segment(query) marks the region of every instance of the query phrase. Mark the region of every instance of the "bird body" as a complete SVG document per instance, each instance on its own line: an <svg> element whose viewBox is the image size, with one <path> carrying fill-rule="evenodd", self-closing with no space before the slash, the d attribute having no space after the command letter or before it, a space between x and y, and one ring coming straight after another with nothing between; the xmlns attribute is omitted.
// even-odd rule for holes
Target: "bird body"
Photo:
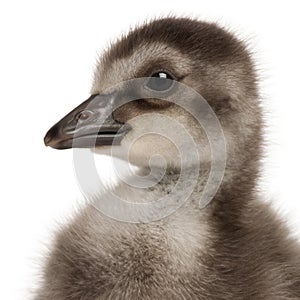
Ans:
<svg viewBox="0 0 300 300"><path fill-rule="evenodd" d="M120 197L129 203L150 203L172 193L180 177L181 171L177 150L165 137L149 134L133 144L134 133L141 127L154 126L144 114L157 114L175 120L188 129L195 142L202 167L192 192L174 212L151 222L126 222L114 219L100 212L93 204L89 203L64 227L58 232L44 269L42 286L37 293L36 299L219 299L300 299L300 255L299 246L291 237L285 225L268 204L261 200L256 188L262 147L262 115L256 83L257 79L251 58L243 43L226 31L216 25L189 19L166 18L153 21L138 28L116 42L104 55L97 66L91 94L103 102L115 92L110 89L117 84L133 78L165 76L191 87L205 98L217 116L222 126L226 143L226 166L223 179L212 201L201 210L199 202L211 169L211 154L207 137L194 118L180 107L154 98L144 99L138 98L115 109L109 124L105 123L97 133L95 153L106 154L113 148L117 149L114 156L124 159L122 150L127 144L131 145L131 161L143 175L151 173L148 164L150 158L157 153L166 158L163 166L158 162L155 168L164 170L158 184L145 188L137 188L123 181L93 197L110 203L112 194ZM88 111L79 106L53 127L45 138L46 144L56 148L70 148L69 126L81 119L84 129L78 128L78 146L92 148L86 134L91 132L92 125L88 123L91 114L100 109L92 107ZM127 130L123 131L118 145L110 145L110 135L121 124L128 124ZM192 160L185 160L186 168L185 179L188 186L193 184L191 175L199 162ZM184 135L179 137L181 147L189 152ZM158 88L165 89L169 82L165 80ZM151 81L147 86L152 88L157 81ZM126 97L118 90L119 96Z"/></svg>

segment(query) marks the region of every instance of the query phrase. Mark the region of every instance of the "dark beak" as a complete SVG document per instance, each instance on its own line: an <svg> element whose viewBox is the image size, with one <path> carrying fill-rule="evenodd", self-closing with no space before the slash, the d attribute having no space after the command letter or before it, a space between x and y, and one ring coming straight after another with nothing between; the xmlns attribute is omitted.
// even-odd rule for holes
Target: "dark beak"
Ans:
<svg viewBox="0 0 300 300"><path fill-rule="evenodd" d="M130 125L115 121L112 114L114 106L114 95L99 95L93 95L69 113L49 130L44 139L45 146L50 146L57 149L80 148L92 148L96 146L109 145L118 145L127 132L131 129Z"/></svg>

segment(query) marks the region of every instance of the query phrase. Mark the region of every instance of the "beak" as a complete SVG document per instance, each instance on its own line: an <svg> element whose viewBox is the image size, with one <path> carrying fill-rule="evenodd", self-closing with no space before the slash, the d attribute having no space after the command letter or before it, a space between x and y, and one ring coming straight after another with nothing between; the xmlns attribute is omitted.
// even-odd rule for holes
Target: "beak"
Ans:
<svg viewBox="0 0 300 300"><path fill-rule="evenodd" d="M50 129L47 133L44 139L45 145L57 149L80 148L92 148L96 146L109 145L118 145L127 132L131 129L130 125L115 121L112 114L115 97L113 94L102 95L98 94L92 96L70 112Z"/></svg>

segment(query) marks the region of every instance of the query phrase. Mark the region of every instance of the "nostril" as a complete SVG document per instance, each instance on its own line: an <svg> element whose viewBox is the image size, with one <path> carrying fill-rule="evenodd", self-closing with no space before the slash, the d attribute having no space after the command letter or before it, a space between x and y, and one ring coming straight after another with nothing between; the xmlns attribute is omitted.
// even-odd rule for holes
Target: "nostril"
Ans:
<svg viewBox="0 0 300 300"><path fill-rule="evenodd" d="M87 110L84 110L80 112L76 115L76 119L79 120L87 120L92 114L92 112Z"/></svg>

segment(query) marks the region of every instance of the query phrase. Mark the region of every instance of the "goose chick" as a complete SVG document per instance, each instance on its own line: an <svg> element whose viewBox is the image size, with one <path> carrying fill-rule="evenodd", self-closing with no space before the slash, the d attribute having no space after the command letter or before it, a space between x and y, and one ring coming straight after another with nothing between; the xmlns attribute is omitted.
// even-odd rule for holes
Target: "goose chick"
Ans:
<svg viewBox="0 0 300 300"><path fill-rule="evenodd" d="M35 299L263 299L300 299L300 271L299 246L289 237L289 232L269 206L260 201L256 191L261 156L262 134L262 119L257 86L257 79L251 58L244 44L231 34L216 25L183 18L166 18L153 21L136 29L116 42L102 57L96 69L90 98L75 109L50 129L45 138L45 144L62 150L73 147L94 148L95 154L108 154L112 152L115 157L126 159L125 150L130 146L129 161L139 168L139 175L161 176L156 185L141 189L122 181L110 190L106 190L96 197L110 204L112 192L130 203L149 203L171 193L179 179L183 162L187 183L190 173L201 165L200 174L187 200L173 212L150 222L123 222L121 208L118 220L106 215L93 204L87 204L72 221L58 232L43 273L43 283ZM192 114L173 101L175 96L189 103L192 98L174 91L174 82L179 82L191 88L204 97L216 115L223 130L226 146L226 166L223 180L211 202L202 209L198 205L212 166L210 142L202 127ZM137 89L127 88L123 81L144 77L152 78L143 81L145 90L155 92L159 96L141 96ZM179 148L188 154L193 151L187 144L191 136L200 159L180 160ZM174 120L165 129L166 136L149 132L149 128L155 127L161 118ZM165 160L152 160L152 170L149 169L149 161L157 153ZM160 100L160 92L167 92L170 101ZM175 145L167 138L172 134L180 145ZM135 140L137 132L148 132ZM177 130L177 124L189 131ZM122 99L136 99L122 103ZM112 109L117 100L121 103Z"/></svg>

